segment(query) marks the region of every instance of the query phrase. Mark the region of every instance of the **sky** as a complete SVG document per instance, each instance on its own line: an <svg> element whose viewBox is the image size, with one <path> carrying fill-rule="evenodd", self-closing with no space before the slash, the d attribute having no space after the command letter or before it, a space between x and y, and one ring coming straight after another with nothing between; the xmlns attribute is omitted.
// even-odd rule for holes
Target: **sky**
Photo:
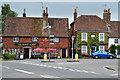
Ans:
<svg viewBox="0 0 120 80"><path fill-rule="evenodd" d="M78 17L81 15L96 15L100 17L101 18L103 18L103 13L104 9L106 9L110 8L111 9L110 13L111 11L111 20L114 21L118 21L118 4L117 0L115 1L117 2L113 2L116 0L113 1L111 0L111 2L104 2L105 0L103 1L101 0L101 2L94 2L94 0L90 2L88 2L85 0L85 2L81 1L77 2L66 2L68 1L64 2L56 2L58 1L54 2L44 2L40 1L41 0L34 2L29 1L27 2L22 1L24 2L22 2L6 1L7 2L3 1L1 5L6 4L4 3L10 4L12 10L17 12L18 13L18 17L22 17L24 7L26 9L27 17L41 17L42 15L43 10L42 7L42 3L43 3L43 7L48 7L48 11L49 17L54 17L69 18L69 22L70 24L73 20L74 19L73 14L75 8L77 7L77 11Z"/></svg>

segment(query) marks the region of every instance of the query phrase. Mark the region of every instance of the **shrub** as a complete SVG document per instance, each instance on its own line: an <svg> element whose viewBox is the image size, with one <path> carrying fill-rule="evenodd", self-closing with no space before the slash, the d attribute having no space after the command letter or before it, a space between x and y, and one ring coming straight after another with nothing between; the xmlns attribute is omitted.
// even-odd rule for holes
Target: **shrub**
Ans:
<svg viewBox="0 0 120 80"><path fill-rule="evenodd" d="M17 57L15 56L17 55L13 54L4 53L3 56L5 60L13 60Z"/></svg>
<svg viewBox="0 0 120 80"><path fill-rule="evenodd" d="M113 43L110 47L110 53L115 54L116 53L115 49L117 48Z"/></svg>

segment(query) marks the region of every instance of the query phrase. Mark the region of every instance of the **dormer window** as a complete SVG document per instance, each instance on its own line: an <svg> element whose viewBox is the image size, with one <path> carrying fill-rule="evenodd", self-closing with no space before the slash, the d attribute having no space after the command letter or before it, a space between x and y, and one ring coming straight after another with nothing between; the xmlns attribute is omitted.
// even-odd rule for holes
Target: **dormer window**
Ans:
<svg viewBox="0 0 120 80"><path fill-rule="evenodd" d="M13 42L19 42L19 37L13 37Z"/></svg>
<svg viewBox="0 0 120 80"><path fill-rule="evenodd" d="M32 42L37 42L38 41L38 37L32 37Z"/></svg>

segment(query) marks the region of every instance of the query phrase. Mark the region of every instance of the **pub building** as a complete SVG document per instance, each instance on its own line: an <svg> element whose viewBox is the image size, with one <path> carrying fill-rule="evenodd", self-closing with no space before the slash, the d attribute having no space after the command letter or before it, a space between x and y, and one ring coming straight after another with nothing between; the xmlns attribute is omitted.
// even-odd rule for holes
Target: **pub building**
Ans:
<svg viewBox="0 0 120 80"><path fill-rule="evenodd" d="M43 12L43 16L41 17L26 17L26 10L24 9L23 17L6 17L5 20L5 25L3 29L3 54L6 53L12 54L16 54L17 52L21 53L20 52L24 53L24 58L31 58L36 55L32 55L37 52L33 51L34 49L39 48L46 49L40 53L44 53L43 54L46 52L47 54L47 49L49 48L53 48L58 50L56 51L52 51L51 53L51 57L55 55L55 54L59 54L61 57L62 58L68 57L69 56L68 52L69 48L69 34L68 30L69 30L68 22L68 18L48 18L48 8L46 8ZM37 56L39 57L43 55L41 54Z"/></svg>

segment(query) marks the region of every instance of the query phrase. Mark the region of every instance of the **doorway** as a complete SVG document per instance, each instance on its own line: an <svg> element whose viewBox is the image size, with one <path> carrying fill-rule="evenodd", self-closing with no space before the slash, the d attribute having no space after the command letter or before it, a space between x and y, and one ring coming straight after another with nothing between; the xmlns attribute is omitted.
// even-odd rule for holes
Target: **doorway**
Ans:
<svg viewBox="0 0 120 80"><path fill-rule="evenodd" d="M94 53L96 51L96 47L97 46L93 45L91 47L91 53Z"/></svg>
<svg viewBox="0 0 120 80"><path fill-rule="evenodd" d="M62 58L65 58L66 56L66 49L64 47L62 50Z"/></svg>
<svg viewBox="0 0 120 80"><path fill-rule="evenodd" d="M24 48L24 56L25 60L27 58L29 58L29 48Z"/></svg>

